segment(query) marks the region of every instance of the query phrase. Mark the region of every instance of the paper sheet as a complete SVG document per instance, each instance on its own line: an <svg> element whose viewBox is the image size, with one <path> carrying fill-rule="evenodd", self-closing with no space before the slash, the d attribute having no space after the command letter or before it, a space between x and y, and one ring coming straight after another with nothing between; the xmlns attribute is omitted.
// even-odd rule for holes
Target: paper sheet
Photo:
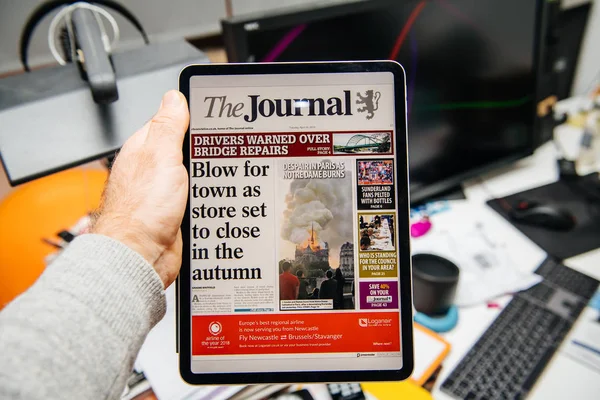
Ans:
<svg viewBox="0 0 600 400"><path fill-rule="evenodd" d="M581 317L582 321L578 325L563 347L563 351L572 358L584 365L599 372L600 372L600 322L598 322L598 311L588 306Z"/></svg>
<svg viewBox="0 0 600 400"><path fill-rule="evenodd" d="M456 264L461 270L455 300L457 306L467 306L483 303L501 295L526 289L540 282L541 278L531 272L545 257L545 253L525 239L519 237L520 233L506 222L499 220L499 216L493 215L494 211L466 201L450 202L451 209L431 218L433 228L430 232L419 238L411 239L412 253L431 253L447 258Z"/></svg>

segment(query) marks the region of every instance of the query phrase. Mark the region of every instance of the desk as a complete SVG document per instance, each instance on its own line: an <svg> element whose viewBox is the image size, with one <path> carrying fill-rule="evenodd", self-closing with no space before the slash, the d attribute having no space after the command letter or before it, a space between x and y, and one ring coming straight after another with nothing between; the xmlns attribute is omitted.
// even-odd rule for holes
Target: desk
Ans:
<svg viewBox="0 0 600 400"><path fill-rule="evenodd" d="M486 223L507 230L512 230L508 245L515 252L519 254L519 265L525 270L532 272L545 257L545 253L490 208L485 205L485 201L491 197L507 195L515 192L532 188L555 181L558 177L555 166L556 154L553 144L545 144L532 156L508 167L482 177L486 187L475 181L465 183L465 192L471 205L487 210ZM149 379L159 387L169 389L172 398L182 398L189 395L191 387L181 381L178 369L178 356L168 344L175 342L174 315L174 289L172 285L167 291L167 312L165 317L150 333L138 358L138 366L144 369ZM575 400L596 399L600 389L600 374L583 366L569 358L559 349L539 380L530 396L531 399L571 399ZM432 393L435 399L451 399L439 390L439 386L501 311L482 305L461 309L457 327L443 336L451 343L452 349L445 361ZM600 250L596 250L566 261L569 266L600 279ZM586 310L576 324L564 343L585 324ZM443 214L432 216L433 229L439 228L438 218L443 218ZM498 302L504 305L510 301L511 296L504 296ZM565 131L567 136L572 136L574 141L579 138Z"/></svg>
<svg viewBox="0 0 600 400"><path fill-rule="evenodd" d="M541 147L531 156L501 170L482 176L482 180L466 182L464 186L467 201L479 206L492 197L498 197L533 188L556 181L558 177L556 166L556 151L552 143L547 143ZM583 329L592 312L588 308L582 314L530 393L529 399L597 399L600 392L600 373L582 365L567 356L564 352L564 346L579 329ZM470 348L501 311L497 309L491 309L484 305L466 308L460 308L458 327L443 335L451 344L452 349L446 360L432 392L435 399L451 399L438 388ZM489 217L494 223L505 224L514 230L514 241L520 242L518 249L520 263L519 267L532 272L537 266L534 261L538 258L541 250L501 217L492 212ZM565 265L599 279L600 279L600 249L595 250L564 261ZM576 149L576 144L579 136L567 126L558 128L557 135L564 138L565 152L572 154ZM503 305L510 301L511 296L504 296L497 302ZM432 221L435 226L437 216L433 216Z"/></svg>

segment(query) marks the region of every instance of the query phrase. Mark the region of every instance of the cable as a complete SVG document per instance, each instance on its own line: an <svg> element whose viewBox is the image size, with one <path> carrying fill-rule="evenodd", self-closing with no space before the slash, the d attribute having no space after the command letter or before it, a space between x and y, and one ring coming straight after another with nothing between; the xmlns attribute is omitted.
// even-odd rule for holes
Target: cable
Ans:
<svg viewBox="0 0 600 400"><path fill-rule="evenodd" d="M58 52L55 46L56 29L59 23L64 17L69 10L69 6L66 6L58 12L52 20L49 27L48 38L48 44L52 55L57 62L61 65L66 65L66 62L62 58ZM71 33L72 32L68 31L68 35L70 43L70 48L73 49L74 44L71 37Z"/></svg>
<svg viewBox="0 0 600 400"><path fill-rule="evenodd" d="M78 8L88 9L93 11L102 33L102 38L104 45L106 51L110 53L116 46L120 38L120 31L117 23L114 17L108 12L102 8L85 2L77 2L60 10L52 20L49 28L48 39L48 45L53 56L61 66L68 64L59 53L56 48L56 30L62 19L67 19L66 23L72 50L72 58L75 59L75 44L74 35L72 28L71 14ZM108 43L108 36L101 20L98 14L107 19L111 25L113 32L113 39L111 43Z"/></svg>
<svg viewBox="0 0 600 400"><path fill-rule="evenodd" d="M77 61L77 46L71 18L71 15L68 13L64 16L69 20L66 22L66 26L70 43L71 55L71 59L72 59L74 63L76 59Z"/></svg>
<svg viewBox="0 0 600 400"><path fill-rule="evenodd" d="M73 61L72 54L72 49L71 40L67 29L65 25L60 29L59 38L60 44L65 56L67 60L67 62L71 62Z"/></svg>
<svg viewBox="0 0 600 400"><path fill-rule="evenodd" d="M278 42L267 54L260 62L272 62L276 60L300 35L306 28L308 24L303 24L296 26L287 32Z"/></svg>
<svg viewBox="0 0 600 400"><path fill-rule="evenodd" d="M27 21L21 33L19 44L19 56L25 72L30 72L28 61L28 52L29 46L34 30L44 17L54 10L65 5L70 5L76 2L72 0L50 0L43 3L36 8ZM142 37L146 45L150 44L148 36L140 22L130 11L118 2L110 0L94 0L93 3L109 8L119 13L135 26Z"/></svg>
<svg viewBox="0 0 600 400"><path fill-rule="evenodd" d="M112 46L109 42L108 33L107 35L106 29L103 22L98 13L94 13L94 16L99 27L101 32L101 39L105 48L108 53L113 48L117 46ZM113 31L113 34L115 34L115 31ZM118 23L117 25L116 24L118 30ZM120 36L120 31L118 35Z"/></svg>
<svg viewBox="0 0 600 400"><path fill-rule="evenodd" d="M78 2L66 8L67 10L63 17L67 19L67 28L69 32L69 36L71 41L72 58L76 59L75 49L76 49L74 34L72 28L71 14L75 9L80 8L89 9L93 12L102 34L102 40L106 51L110 53L116 46L120 38L120 31L117 23L114 17L105 10L100 7L83 2ZM108 43L108 37L104 25L101 21L99 14L105 17L111 25L113 32L113 38L112 43ZM56 36L55 32L56 26L51 26L49 40L49 44L52 49L54 47L53 55L58 55L58 53L55 48L55 41ZM65 65L66 63L59 54L59 59L55 57L61 65ZM53 22L57 20L54 18Z"/></svg>
<svg viewBox="0 0 600 400"><path fill-rule="evenodd" d="M409 16L397 39L393 48L390 54L389 59L396 60L400 50L412 26L423 9L426 4L426 0L421 0L415 7Z"/></svg>

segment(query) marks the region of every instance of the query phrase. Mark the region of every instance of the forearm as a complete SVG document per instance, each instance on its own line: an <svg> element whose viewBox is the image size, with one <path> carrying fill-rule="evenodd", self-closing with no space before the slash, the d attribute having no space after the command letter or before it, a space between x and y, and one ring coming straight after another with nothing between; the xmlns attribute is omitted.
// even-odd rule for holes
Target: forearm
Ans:
<svg viewBox="0 0 600 400"><path fill-rule="evenodd" d="M154 270L141 256L117 241L100 235L84 235L74 240L70 245L47 269L33 287L0 312L0 399L32 399L77 398L94 399L119 398L138 352L147 333L165 314L165 302L162 282Z"/></svg>

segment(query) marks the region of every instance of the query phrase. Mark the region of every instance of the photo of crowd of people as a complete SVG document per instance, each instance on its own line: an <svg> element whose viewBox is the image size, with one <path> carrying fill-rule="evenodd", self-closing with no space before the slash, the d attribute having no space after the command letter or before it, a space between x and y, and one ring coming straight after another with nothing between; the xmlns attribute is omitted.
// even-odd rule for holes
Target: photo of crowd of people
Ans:
<svg viewBox="0 0 600 400"><path fill-rule="evenodd" d="M348 279L343 275L341 268L331 269L327 269L327 271L311 271L310 276L307 276L307 272L302 268L294 268L290 261L284 261L281 265L281 272L279 276L279 280L280 300L300 300L323 299L333 300L333 309L353 309L354 305L349 296L344 296L349 286L353 288L352 282L353 277Z"/></svg>
<svg viewBox="0 0 600 400"><path fill-rule="evenodd" d="M361 251L377 250L380 251L391 251L395 250L394 225L394 214L359 214L359 245Z"/></svg>
<svg viewBox="0 0 600 400"><path fill-rule="evenodd" d="M362 161L358 161L358 185L389 185L393 184L393 160L378 160L368 161L364 160Z"/></svg>

